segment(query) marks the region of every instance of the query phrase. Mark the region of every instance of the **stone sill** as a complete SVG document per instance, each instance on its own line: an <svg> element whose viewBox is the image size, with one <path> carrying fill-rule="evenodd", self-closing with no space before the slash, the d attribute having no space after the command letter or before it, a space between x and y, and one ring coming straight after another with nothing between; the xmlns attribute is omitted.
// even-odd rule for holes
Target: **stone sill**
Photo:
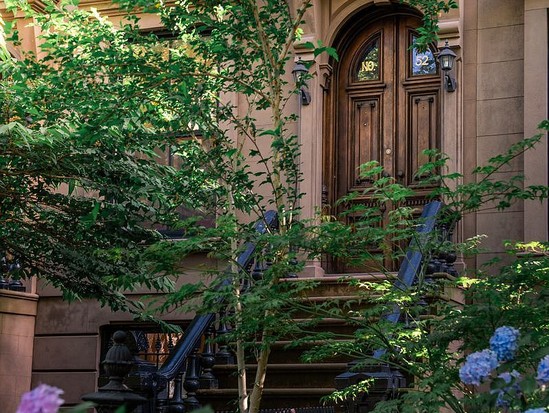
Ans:
<svg viewBox="0 0 549 413"><path fill-rule="evenodd" d="M37 304L39 296L37 294L0 289L0 313L36 316Z"/></svg>

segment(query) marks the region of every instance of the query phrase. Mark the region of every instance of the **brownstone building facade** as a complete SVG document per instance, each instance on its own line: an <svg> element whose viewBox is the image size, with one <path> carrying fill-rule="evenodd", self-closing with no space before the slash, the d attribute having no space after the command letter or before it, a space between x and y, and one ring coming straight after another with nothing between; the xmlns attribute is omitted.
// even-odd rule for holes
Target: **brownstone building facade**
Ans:
<svg viewBox="0 0 549 413"><path fill-rule="evenodd" d="M310 83L311 104L292 107L302 115L295 127L303 147L301 160L305 179L302 183L304 212L310 215L324 203L329 202L362 185L352 173L359 164L372 159L379 160L395 179L412 186L411 176L419 163L421 149L437 147L450 156L449 170L464 173L465 180L472 179L469 171L521 138L535 134L537 124L548 116L549 70L549 0L459 0L459 8L441 16L439 49L447 41L458 60L449 75L457 81L455 91L448 91L443 82L444 76L432 61L437 51L435 47L424 55L408 49L420 20L421 12L390 0L315 0L305 19L303 41L321 41L338 49L340 61L336 62L323 55L310 68L316 75ZM91 302L69 304L62 301L57 291L38 282L28 283L27 293L0 292L0 411L13 413L21 393L42 382L64 388L67 403L77 403L81 395L96 390L102 327L129 323L128 315L114 313ZM503 251L502 240L548 240L549 219L546 202L523 202L504 212L488 210L466 217L460 222L456 236L461 239L477 234L486 234L484 245L489 251L466 265L478 265ZM548 184L547 143L545 139L536 149L515 160L501 175L524 173L528 184ZM116 9L97 0L81 0L81 7L97 7L100 12L114 19L119 18ZM32 30L21 20L22 48L36 50L35 38L28 35ZM305 272L307 276L323 277L329 270L319 262L309 262ZM295 59L314 60L311 52L297 44L295 48ZM161 29L157 18L144 16L142 25L147 29ZM197 264L206 257L195 256Z"/></svg>

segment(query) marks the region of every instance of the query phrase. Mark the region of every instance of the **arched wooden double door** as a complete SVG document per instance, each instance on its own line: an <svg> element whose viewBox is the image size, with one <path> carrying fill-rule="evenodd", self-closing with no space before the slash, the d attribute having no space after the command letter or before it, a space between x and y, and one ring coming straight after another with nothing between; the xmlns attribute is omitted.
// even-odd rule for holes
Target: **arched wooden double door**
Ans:
<svg viewBox="0 0 549 413"><path fill-rule="evenodd" d="M384 167L384 174L394 177L397 182L412 188L416 196L408 201L408 205L417 207L419 213L426 200L426 194L432 189L418 183L417 170L428 160L423 153L424 149L440 148L440 78L433 50L421 53L411 47L417 34L416 29L421 23L420 18L414 15L394 13L380 17L370 23L362 30L351 36L337 48L340 55L340 62L335 65L335 76L331 96L331 112L328 117L329 138L325 154L327 173L324 177L332 202L354 192L360 193L373 183L360 176L360 165L370 161L377 161ZM375 269L369 263L360 268L333 261L331 271L350 272ZM360 195L351 202L366 204L373 202L366 195ZM396 264L388 256L383 263L385 268L393 270ZM392 205L380 205L380 214L387 216ZM352 214L346 218L351 221L355 218Z"/></svg>

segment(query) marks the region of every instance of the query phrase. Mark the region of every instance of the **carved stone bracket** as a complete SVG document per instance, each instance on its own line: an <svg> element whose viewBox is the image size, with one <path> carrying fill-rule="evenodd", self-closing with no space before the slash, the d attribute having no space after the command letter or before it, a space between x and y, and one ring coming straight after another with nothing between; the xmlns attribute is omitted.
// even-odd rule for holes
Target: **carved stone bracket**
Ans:
<svg viewBox="0 0 549 413"><path fill-rule="evenodd" d="M329 93L330 89L333 71L332 65L325 63L319 65L320 77L320 85L325 93Z"/></svg>
<svg viewBox="0 0 549 413"><path fill-rule="evenodd" d="M460 41L459 20L441 20L438 24L439 28L439 32L438 34L440 39L438 46L441 47L443 46L446 40L448 40L450 47L454 48L457 47L461 47Z"/></svg>

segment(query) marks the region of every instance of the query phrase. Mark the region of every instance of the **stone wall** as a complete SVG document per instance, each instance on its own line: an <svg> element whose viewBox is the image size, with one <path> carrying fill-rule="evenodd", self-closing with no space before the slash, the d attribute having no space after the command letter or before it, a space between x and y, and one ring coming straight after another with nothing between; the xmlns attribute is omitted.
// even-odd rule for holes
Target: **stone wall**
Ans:
<svg viewBox="0 0 549 413"><path fill-rule="evenodd" d="M31 382L33 355L33 345L38 296L34 294L4 290L0 290L0 406L3 413L15 412L22 393L31 389Z"/></svg>
<svg viewBox="0 0 549 413"><path fill-rule="evenodd" d="M463 156L464 172L468 174L477 165L485 165L490 157L503 153L513 144L524 137L524 2L520 0L466 0L461 2L463 25L463 64L464 68L463 83ZM493 208L486 208L476 214L465 219L465 236L480 234L487 236L481 245L490 252L479 255L477 262L470 264L477 266L497 256L502 256L505 240L522 240L524 231L524 204L520 201L505 211L498 211ZM498 179L504 179L524 173L523 157L518 157L494 177ZM466 181L474 181L478 177L466 175Z"/></svg>

